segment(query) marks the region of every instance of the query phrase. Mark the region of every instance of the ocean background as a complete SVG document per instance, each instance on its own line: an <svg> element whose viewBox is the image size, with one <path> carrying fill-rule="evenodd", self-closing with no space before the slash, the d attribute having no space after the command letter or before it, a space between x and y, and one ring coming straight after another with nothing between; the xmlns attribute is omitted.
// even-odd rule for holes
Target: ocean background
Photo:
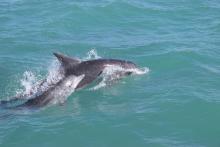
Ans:
<svg viewBox="0 0 220 147"><path fill-rule="evenodd" d="M37 112L13 112L8 116L8 111L0 108L0 147L58 147L62 146L89 147L168 147L172 146L211 147L220 147L220 4L219 0L81 0L65 0L61 1L53 0L0 0L0 99L5 99L14 95L23 88L22 83L25 78L26 73L31 73L32 78L40 79L46 76L53 68L53 64L56 60L52 53L59 52L84 59L93 53L103 58L115 58L133 61L141 67L147 67L151 70L147 74L127 77L112 85L95 90L88 88L83 89L72 94L64 105L47 107Z"/></svg>

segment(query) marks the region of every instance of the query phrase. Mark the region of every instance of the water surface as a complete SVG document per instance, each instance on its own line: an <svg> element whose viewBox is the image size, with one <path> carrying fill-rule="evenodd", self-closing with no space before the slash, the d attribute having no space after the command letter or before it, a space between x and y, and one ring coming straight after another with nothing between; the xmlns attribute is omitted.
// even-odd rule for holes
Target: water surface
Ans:
<svg viewBox="0 0 220 147"><path fill-rule="evenodd" d="M0 116L0 146L5 147L20 146L25 147L34 146L64 146L91 147L104 146L108 147L117 146L211 146L219 147L220 121L220 16L220 3L216 0L183 0L179 1L169 0L92 0L75 1L66 0L62 1L44 0L1 0L0 5L0 98L4 99L15 94L22 88L21 81L25 72L30 71L39 79L45 76L55 59L51 53L57 51L73 56L85 58L90 50L95 48L99 56L106 58L116 58L130 60L143 67L149 67L150 72L144 75L128 77L113 85L96 90L83 89L71 95L64 106L52 106L36 112L9 112L1 109Z"/></svg>

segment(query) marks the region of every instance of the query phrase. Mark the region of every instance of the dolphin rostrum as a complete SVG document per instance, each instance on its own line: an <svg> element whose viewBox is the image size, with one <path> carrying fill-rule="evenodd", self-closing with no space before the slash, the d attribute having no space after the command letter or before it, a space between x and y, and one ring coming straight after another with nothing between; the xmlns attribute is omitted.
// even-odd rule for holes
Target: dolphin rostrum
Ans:
<svg viewBox="0 0 220 147"><path fill-rule="evenodd" d="M130 75L134 73L138 74L144 72L144 71L138 68L137 65L130 61L121 60L115 59L96 59L84 61L80 61L79 59L75 58L69 57L60 53L54 53L54 54L58 59L61 63L62 67L64 68L64 72L65 76L72 75L77 75L75 76L84 75L86 76L80 82L77 86L76 89L79 89L84 87L94 81L98 76L102 74L105 69L112 66L118 67L124 70L117 71L119 72L117 73L119 76L123 76Z"/></svg>

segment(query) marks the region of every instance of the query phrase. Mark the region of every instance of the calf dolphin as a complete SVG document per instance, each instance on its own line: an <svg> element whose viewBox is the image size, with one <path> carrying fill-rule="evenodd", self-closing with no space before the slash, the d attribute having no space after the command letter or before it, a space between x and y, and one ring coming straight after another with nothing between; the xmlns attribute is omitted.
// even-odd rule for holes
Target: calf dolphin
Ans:
<svg viewBox="0 0 220 147"><path fill-rule="evenodd" d="M29 99L24 103L20 105L11 108L26 108L30 107L33 108L37 108L45 106L51 104L62 104L66 101L67 97L71 95L75 90L80 81L84 78L84 75L77 76L73 75L69 75L60 80L59 82L45 91L33 98ZM18 97L17 99L13 99L8 101L8 103L18 100L19 100ZM3 104L7 104L7 101L3 101Z"/></svg>
<svg viewBox="0 0 220 147"><path fill-rule="evenodd" d="M139 68L138 67L137 65L130 61L121 60L115 59L97 59L85 61L82 61L76 58L74 58L64 55L60 53L54 53L54 54L61 63L62 67L64 68L64 72L65 76L74 75L78 76L81 75L85 75L85 77L79 83L76 88L77 89L83 88L84 87L94 81L98 76L102 74L105 69L112 66L115 66L120 68L124 70L122 70L118 71L117 73L120 77L123 76L130 75L135 73L137 74L145 72Z"/></svg>
<svg viewBox="0 0 220 147"><path fill-rule="evenodd" d="M79 83L84 77L84 75L74 76L75 75L70 75L61 80L54 86L50 88L49 89L38 96L32 99L30 99L26 102L18 107L41 107L50 104L55 104L59 103L60 104L64 103L68 96L70 96L75 90L75 89Z"/></svg>

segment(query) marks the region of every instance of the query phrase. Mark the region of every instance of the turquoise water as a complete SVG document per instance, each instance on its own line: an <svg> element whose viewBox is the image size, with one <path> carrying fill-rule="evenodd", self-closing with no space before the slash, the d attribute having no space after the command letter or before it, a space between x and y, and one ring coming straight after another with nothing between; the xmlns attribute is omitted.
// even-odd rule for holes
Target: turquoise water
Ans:
<svg viewBox="0 0 220 147"><path fill-rule="evenodd" d="M36 112L14 112L8 117L6 109L0 111L0 147L36 147L40 146L45 147L75 146L80 147L119 147L124 146L128 147L165 146L220 146L220 63L220 4L218 0L183 0L179 1L171 0L101 0L65 1L45 0L0 0L0 98L4 99L15 94L22 88L21 81L25 72L30 70L38 79L46 76L48 70L55 59L51 53L57 51L73 56L85 58L91 49L95 49L100 57L107 58L116 58L130 60L142 67L148 67L151 71L144 75L128 77L113 85L96 90L84 89L72 94L64 106L52 106Z"/></svg>

